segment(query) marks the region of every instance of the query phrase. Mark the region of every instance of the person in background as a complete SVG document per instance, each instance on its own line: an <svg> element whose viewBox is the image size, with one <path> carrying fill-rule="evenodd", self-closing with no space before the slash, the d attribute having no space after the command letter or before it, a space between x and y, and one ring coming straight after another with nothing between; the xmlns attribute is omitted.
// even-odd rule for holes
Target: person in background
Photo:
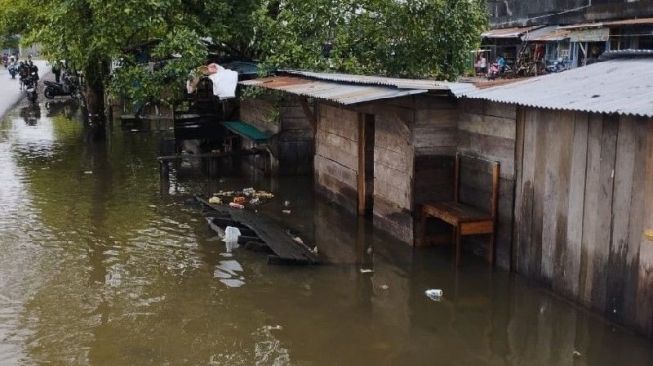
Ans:
<svg viewBox="0 0 653 366"><path fill-rule="evenodd" d="M504 59L503 55L499 55L496 60L496 64L498 65L500 73L504 73L505 72L506 64L505 57Z"/></svg>
<svg viewBox="0 0 653 366"><path fill-rule="evenodd" d="M479 74L485 74L487 71L487 60L484 54L482 52L479 59L479 67L480 71Z"/></svg>
<svg viewBox="0 0 653 366"><path fill-rule="evenodd" d="M61 78L62 66L60 62L61 61L55 61L55 62L52 67L52 71L55 77L55 81L56 83L60 83Z"/></svg>

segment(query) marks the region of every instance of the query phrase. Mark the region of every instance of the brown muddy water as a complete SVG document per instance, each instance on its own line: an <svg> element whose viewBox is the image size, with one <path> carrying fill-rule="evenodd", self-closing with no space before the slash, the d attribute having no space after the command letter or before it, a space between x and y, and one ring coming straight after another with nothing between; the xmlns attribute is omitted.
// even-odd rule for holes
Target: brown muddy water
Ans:
<svg viewBox="0 0 653 366"><path fill-rule="evenodd" d="M249 181L242 179L208 180L200 176L181 178L162 188L156 160L161 134L125 132L115 128L105 143L89 141L73 109L64 105L53 106L49 112L42 104L39 109L20 106L0 122L0 365L600 365L653 365L651 343L502 271L490 272L480 261L468 260L459 272L453 270L447 249L413 250L384 236L322 201L314 200L310 180ZM316 245L329 264L311 267L268 266L263 255L225 246L207 226L198 207L187 203L192 193L248 186L276 191L278 199L263 208ZM429 301L423 291L432 288L444 289L444 296L440 302ZM284 200L290 201L292 215L280 215ZM360 268L373 269L372 273L361 273Z"/></svg>

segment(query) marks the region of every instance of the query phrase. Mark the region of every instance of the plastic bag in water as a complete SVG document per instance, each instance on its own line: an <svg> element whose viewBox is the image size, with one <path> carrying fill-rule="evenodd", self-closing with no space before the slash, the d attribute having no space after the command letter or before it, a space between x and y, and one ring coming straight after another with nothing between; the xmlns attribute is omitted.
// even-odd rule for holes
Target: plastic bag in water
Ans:
<svg viewBox="0 0 653 366"><path fill-rule="evenodd" d="M241 233L239 229L235 227L229 226L227 226L225 230L225 236L224 241L228 243L235 242L237 242L239 237L241 236Z"/></svg>
<svg viewBox="0 0 653 366"><path fill-rule="evenodd" d="M440 289L430 289L425 291L425 295L430 299L434 301L440 301L443 295L443 291Z"/></svg>

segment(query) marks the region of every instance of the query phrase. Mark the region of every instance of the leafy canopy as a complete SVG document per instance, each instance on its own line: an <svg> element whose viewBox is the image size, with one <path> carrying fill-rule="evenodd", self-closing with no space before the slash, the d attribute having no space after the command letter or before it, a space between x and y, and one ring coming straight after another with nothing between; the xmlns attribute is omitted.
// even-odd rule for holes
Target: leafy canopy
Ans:
<svg viewBox="0 0 653 366"><path fill-rule="evenodd" d="M45 55L51 60L64 59L77 69L87 72L87 77L95 78L115 92L140 100L167 95L170 90L180 89L190 70L206 60L208 52L206 40L210 40L210 48L220 56L259 60L269 68L286 67L408 77L431 77L451 79L462 73L470 51L476 47L487 22L484 0L145 0L0 0L0 34L22 34L25 43L41 43ZM156 59L168 61L153 68L146 68L136 62L143 45ZM118 60L122 66L110 75L101 65Z"/></svg>

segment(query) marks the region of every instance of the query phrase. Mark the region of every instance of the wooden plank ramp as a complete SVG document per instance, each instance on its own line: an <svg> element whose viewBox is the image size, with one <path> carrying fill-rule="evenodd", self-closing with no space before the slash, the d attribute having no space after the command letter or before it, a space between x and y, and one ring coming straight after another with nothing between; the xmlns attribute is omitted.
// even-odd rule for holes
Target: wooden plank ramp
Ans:
<svg viewBox="0 0 653 366"><path fill-rule="evenodd" d="M228 222L225 218L229 216L236 226L243 226L255 234L259 239L265 243L274 254L268 257L268 264L319 264L319 256L304 244L299 243L292 238L285 229L280 226L276 221L264 215L258 214L248 210L235 209L211 204L207 200L195 195L195 199L206 207L216 212L222 222Z"/></svg>

